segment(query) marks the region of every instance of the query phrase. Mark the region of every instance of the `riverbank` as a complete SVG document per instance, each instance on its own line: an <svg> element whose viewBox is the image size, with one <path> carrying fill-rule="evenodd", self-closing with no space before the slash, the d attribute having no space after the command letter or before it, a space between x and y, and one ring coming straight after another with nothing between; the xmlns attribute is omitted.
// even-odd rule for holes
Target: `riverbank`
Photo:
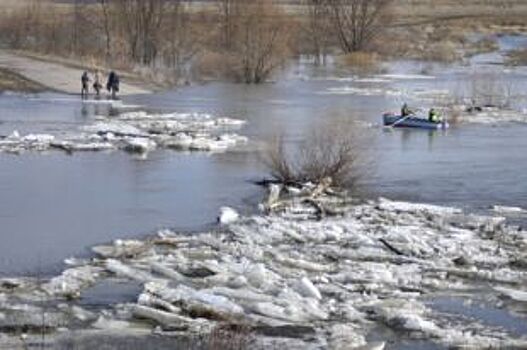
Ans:
<svg viewBox="0 0 527 350"><path fill-rule="evenodd" d="M6 68L0 68L0 92L10 91L12 92L35 93L41 92L47 89L45 87L18 74Z"/></svg>
<svg viewBox="0 0 527 350"><path fill-rule="evenodd" d="M233 339L253 349L303 348L356 349L366 346L381 348L417 339L446 347L511 348L526 346L525 330L489 323L484 316L472 318L438 309L429 301L444 296L488 305L520 323L526 316L527 292L522 289L527 281L526 256L527 236L525 231L507 224L502 216L475 216L456 208L392 201L386 199L364 202L333 192L315 196L311 187L301 189L277 188L271 192L282 192L281 202L267 202L274 211L246 217L224 216L229 222L212 231L190 235L162 229L147 240L116 240L113 244L94 247L95 258L87 259L67 259L68 269L59 276L49 279L13 278L0 280L0 328L4 334L0 339L0 345L14 347L34 344L63 348L77 343L75 339L109 339L110 344L128 336L149 340L157 349L174 348L166 339L176 339L194 349L231 348ZM86 300L95 288L119 292L125 285L135 285L126 299L120 300L107 291L97 302ZM393 335L372 341L372 334L385 326Z"/></svg>
<svg viewBox="0 0 527 350"><path fill-rule="evenodd" d="M12 86L22 92L34 92L34 87L39 86L41 91L46 90L70 94L80 94L80 78L84 70L91 71L90 67L85 67L68 65L58 60L52 61L25 55L16 52L4 50L0 50L0 68L12 75L18 75L26 84L17 84ZM147 94L152 91L144 84L140 84L137 80L132 83L126 81L126 76L121 79L120 90L119 94L123 96L130 95Z"/></svg>

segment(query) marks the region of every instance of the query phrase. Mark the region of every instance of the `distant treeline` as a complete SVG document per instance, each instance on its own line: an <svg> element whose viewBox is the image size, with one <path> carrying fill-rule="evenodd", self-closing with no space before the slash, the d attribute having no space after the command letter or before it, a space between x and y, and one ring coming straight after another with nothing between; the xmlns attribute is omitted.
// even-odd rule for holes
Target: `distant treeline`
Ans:
<svg viewBox="0 0 527 350"><path fill-rule="evenodd" d="M330 51L349 53L365 50L386 24L391 0L307 0L289 2L303 5L290 12L282 0L278 4L271 0L219 0L206 2L182 0L101 0L60 2L43 0L28 0L26 6L4 11L0 25L0 39L5 47L64 57L78 58L99 65L147 71L169 83L194 77L227 78L246 83L259 83L265 80L290 57L300 54L312 55L319 64Z"/></svg>

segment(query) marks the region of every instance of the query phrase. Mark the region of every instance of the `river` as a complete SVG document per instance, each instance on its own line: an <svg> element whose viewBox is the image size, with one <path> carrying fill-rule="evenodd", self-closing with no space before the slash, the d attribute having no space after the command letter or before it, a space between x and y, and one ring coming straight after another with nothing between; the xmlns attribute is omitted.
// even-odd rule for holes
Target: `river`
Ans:
<svg viewBox="0 0 527 350"><path fill-rule="evenodd" d="M274 83L252 86L216 82L148 95L126 97L123 102L151 112L203 112L246 120L247 124L239 133L250 137L251 143L223 154L184 153L162 150L151 152L145 160L122 152L64 154L60 152L30 153L19 155L0 154L0 224L1 229L0 275L37 274L47 275L61 270L63 258L89 254L89 246L119 238L140 237L164 226L191 232L213 226L220 206L229 205L247 214L255 210L263 191L251 182L267 176L259 151L263 142L281 133L290 144L300 142L306 133L321 122L334 121L356 123L362 134L360 151L366 155L367 171L362 183L367 197L385 196L389 198L459 206L471 211L484 211L492 205L525 206L527 202L527 160L527 125L518 123L478 124L460 124L445 132L386 130L379 126L382 112L398 110L403 100L426 109L444 94L458 89L467 90L475 70L496 70L503 81L514 85L516 91L525 90L527 78L524 68L511 69L489 63L481 58L474 58L469 65L444 66L403 62L390 65L388 73L359 78L332 68L315 69L304 62L296 64ZM0 95L0 135L14 131L59 133L93 121L94 115L115 112L103 104L86 105L73 96L46 93L32 96L10 94ZM525 102L518 98L514 108L527 108ZM504 38L503 46L514 39Z"/></svg>

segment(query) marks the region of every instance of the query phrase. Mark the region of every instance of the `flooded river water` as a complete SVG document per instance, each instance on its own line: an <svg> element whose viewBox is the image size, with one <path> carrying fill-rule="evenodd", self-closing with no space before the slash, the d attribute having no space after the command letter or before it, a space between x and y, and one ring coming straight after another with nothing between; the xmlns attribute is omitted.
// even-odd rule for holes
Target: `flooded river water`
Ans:
<svg viewBox="0 0 527 350"><path fill-rule="evenodd" d="M399 109L403 101L425 109L442 95L466 85L474 67L434 67L424 76L418 64L393 65L396 74L380 75L367 79L358 79L350 75L314 71L301 64L277 82L258 86L211 83L150 95L126 97L124 104L137 105L144 110L156 112L202 112L242 119L248 122L240 133L250 138L250 144L223 154L183 153L161 150L151 152L145 160L122 152L65 154L60 152L40 153L29 152L21 155L0 154L0 275L47 274L61 270L63 258L85 254L91 245L119 238L142 236L162 226L191 231L212 225L221 206L228 205L247 213L253 211L262 191L250 181L267 176L258 151L264 141L273 135L284 134L288 142L299 142L308 130L322 121L357 122L365 141L359 150L367 154L368 170L364 183L367 195L460 206L475 211L486 210L490 205L527 206L527 125L519 123L461 124L445 132L386 130L379 126L382 112ZM76 97L51 94L32 96L0 94L0 134L6 135L15 130L22 132L57 132L77 127L92 120L94 115L109 113L108 106L83 104ZM500 76L521 91L527 86L527 75L521 70L500 69ZM519 98L515 108L527 107Z"/></svg>

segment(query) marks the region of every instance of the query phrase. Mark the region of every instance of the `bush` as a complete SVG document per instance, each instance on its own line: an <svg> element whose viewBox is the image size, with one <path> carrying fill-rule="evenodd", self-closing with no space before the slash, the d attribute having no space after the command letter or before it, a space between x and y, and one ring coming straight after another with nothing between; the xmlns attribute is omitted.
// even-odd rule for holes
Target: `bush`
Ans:
<svg viewBox="0 0 527 350"><path fill-rule="evenodd" d="M266 81L274 71L283 66L290 55L289 39L297 26L283 10L272 2L265 0L244 1L240 8L241 12L236 21L235 42L228 51L230 55L230 74L235 80L249 84L258 84Z"/></svg>
<svg viewBox="0 0 527 350"><path fill-rule="evenodd" d="M284 137L277 137L270 143L266 153L265 161L272 177L277 181L288 184L294 184L310 182L318 184L330 178L333 185L340 187L354 187L360 177L359 160L355 134L348 125L339 123L311 129L306 140L288 149Z"/></svg>
<svg viewBox="0 0 527 350"><path fill-rule="evenodd" d="M214 79L219 79L224 77L226 73L226 67L230 66L230 63L225 61L228 60L227 54L210 51L205 51L200 54L196 61L194 65L193 70L195 76L201 79L207 80Z"/></svg>

